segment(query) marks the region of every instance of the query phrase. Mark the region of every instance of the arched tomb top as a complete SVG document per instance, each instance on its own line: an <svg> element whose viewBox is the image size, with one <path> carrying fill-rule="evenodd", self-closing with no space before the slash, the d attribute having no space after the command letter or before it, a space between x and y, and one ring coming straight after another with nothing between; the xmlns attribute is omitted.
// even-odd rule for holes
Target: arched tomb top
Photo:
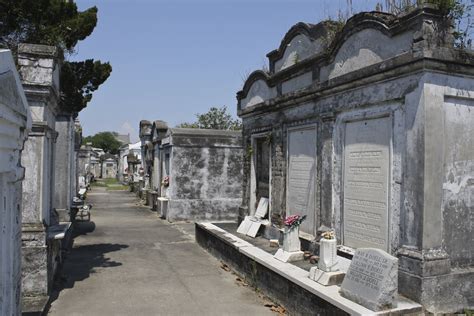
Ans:
<svg viewBox="0 0 474 316"><path fill-rule="evenodd" d="M315 25L301 22L294 25L285 35L280 44L279 48L271 52L267 56L269 59L271 72L274 73L281 71L313 56L321 54L325 49L329 43L327 39L329 33L336 28L337 23L330 21L325 21Z"/></svg>
<svg viewBox="0 0 474 316"><path fill-rule="evenodd" d="M263 71L259 70L252 73L247 80L242 91L238 93L238 98L240 99L239 106L240 109L244 109L252 106L266 101L277 96L276 89L275 87L270 87L268 83L269 75Z"/></svg>
<svg viewBox="0 0 474 316"><path fill-rule="evenodd" d="M269 53L270 72L256 71L247 79L242 90L237 95L240 111L267 101L271 99L313 87L317 88L323 83L339 77L365 69L367 75L379 70L369 67L414 51L422 46L432 49L436 47L452 47L453 38L448 28L444 33L439 32L443 27L443 16L439 10L431 6L425 5L403 15L397 16L387 13L379 12L363 12L355 15L348 20L343 27L340 23L332 21L324 21L316 25L304 23L298 23L289 30L281 41L279 48Z"/></svg>

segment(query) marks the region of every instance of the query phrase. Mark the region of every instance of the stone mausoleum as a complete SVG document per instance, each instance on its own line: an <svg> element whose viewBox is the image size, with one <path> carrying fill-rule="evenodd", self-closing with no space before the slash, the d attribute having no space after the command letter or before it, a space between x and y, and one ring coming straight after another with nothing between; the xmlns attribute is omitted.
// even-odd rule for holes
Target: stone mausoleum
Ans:
<svg viewBox="0 0 474 316"><path fill-rule="evenodd" d="M81 128L76 119L78 113L84 108L84 104L69 104L60 100L60 71L63 59L63 53L60 48L50 46L31 44L20 44L18 48L18 68L32 120L32 125L21 156L21 165L26 169L22 185L21 210L21 233L22 313L39 313L43 311L52 292L53 282L62 263L71 233L72 200L76 196L79 185L77 178L78 153L81 140Z"/></svg>
<svg viewBox="0 0 474 316"><path fill-rule="evenodd" d="M145 173L144 188L144 196L148 196L148 204L156 210L160 216L171 222L188 220L195 221L236 220L242 197L242 158L243 154L241 132L234 131L203 129L169 128L164 121L140 121L140 136L142 143L142 162Z"/></svg>
<svg viewBox="0 0 474 316"><path fill-rule="evenodd" d="M298 23L287 32L278 48L268 54L269 71L258 70L251 74L238 94L238 115L243 119L243 136L245 154L243 199L239 218L254 214L260 197L269 198L269 218L272 224L281 227L282 219L289 215L304 214L308 217L301 227L303 234L299 237L312 240L321 226L335 229L341 252L349 256L358 248L379 248L399 259L399 294L421 303L429 312L451 312L474 306L472 286L474 280L472 226L474 200L474 52L455 48L453 35L445 17L433 7L425 6L398 17L381 12L361 13L349 19L343 28L333 21L316 24ZM189 187L192 181L182 176L182 187ZM173 193L189 194L192 190L172 189Z"/></svg>
<svg viewBox="0 0 474 316"><path fill-rule="evenodd" d="M20 162L21 154L27 134L31 128L31 115L26 97L10 50L1 49L0 54L0 111L1 115L0 124L0 141L2 145L0 149L0 269L0 315L19 315L21 311L20 303L21 299L21 218L22 183L25 171Z"/></svg>

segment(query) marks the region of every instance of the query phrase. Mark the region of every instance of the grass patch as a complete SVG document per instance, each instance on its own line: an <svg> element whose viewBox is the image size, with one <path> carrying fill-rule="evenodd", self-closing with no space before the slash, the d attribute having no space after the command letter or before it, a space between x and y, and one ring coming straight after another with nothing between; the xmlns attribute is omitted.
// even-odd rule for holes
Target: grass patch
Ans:
<svg viewBox="0 0 474 316"><path fill-rule="evenodd" d="M104 182L100 181L96 181L90 184L92 185L90 186L95 187L107 187L107 184Z"/></svg>
<svg viewBox="0 0 474 316"><path fill-rule="evenodd" d="M109 178L105 179L98 179L90 185L93 187L106 187L108 191L109 190L129 190L129 186L125 185L124 185L114 178Z"/></svg>
<svg viewBox="0 0 474 316"><path fill-rule="evenodd" d="M127 191L129 190L129 186L123 185L115 185L111 186L107 186L107 190L113 191L116 190L118 191L123 190L127 190Z"/></svg>
<svg viewBox="0 0 474 316"><path fill-rule="evenodd" d="M102 179L100 180L108 185L120 184L118 180L114 178L109 178L105 179Z"/></svg>

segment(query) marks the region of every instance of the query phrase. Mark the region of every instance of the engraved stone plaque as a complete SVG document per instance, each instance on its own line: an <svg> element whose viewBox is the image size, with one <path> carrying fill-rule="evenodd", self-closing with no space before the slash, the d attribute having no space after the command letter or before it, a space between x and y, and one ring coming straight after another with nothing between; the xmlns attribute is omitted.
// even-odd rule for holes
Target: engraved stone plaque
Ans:
<svg viewBox="0 0 474 316"><path fill-rule="evenodd" d="M343 217L343 244L352 248L369 247L388 251L388 220L389 198L390 157L391 119L387 117L346 123L344 154L344 184Z"/></svg>
<svg viewBox="0 0 474 316"><path fill-rule="evenodd" d="M315 226L316 208L315 193L316 171L316 129L314 126L307 128L288 131L288 182L287 205L287 216L296 214L303 215L307 215L306 220L301 224L300 228L304 233L314 234Z"/></svg>
<svg viewBox="0 0 474 316"><path fill-rule="evenodd" d="M398 290L398 259L379 249L365 248L361 248L356 251L342 284L340 291L341 295L349 299L374 311L378 311L395 307Z"/></svg>

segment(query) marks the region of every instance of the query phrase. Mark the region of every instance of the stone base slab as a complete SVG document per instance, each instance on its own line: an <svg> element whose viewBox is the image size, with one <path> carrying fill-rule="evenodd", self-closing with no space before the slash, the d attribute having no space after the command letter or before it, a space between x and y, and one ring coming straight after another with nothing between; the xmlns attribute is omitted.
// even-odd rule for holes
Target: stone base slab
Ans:
<svg viewBox="0 0 474 316"><path fill-rule="evenodd" d="M344 272L340 271L330 272L326 272L321 270L316 267L311 268L311 269L309 273L309 278L314 281L325 286L333 285L337 285L341 284L344 278L345 274Z"/></svg>
<svg viewBox="0 0 474 316"><path fill-rule="evenodd" d="M48 302L49 298L48 296L38 295L39 296L23 297L22 300L22 315L26 316L27 314L28 316L35 315L42 315L45 309Z"/></svg>
<svg viewBox="0 0 474 316"><path fill-rule="evenodd" d="M300 261L304 259L304 253L303 251L291 252L284 251L284 250L280 248L274 256L274 258L283 262L291 262Z"/></svg>

